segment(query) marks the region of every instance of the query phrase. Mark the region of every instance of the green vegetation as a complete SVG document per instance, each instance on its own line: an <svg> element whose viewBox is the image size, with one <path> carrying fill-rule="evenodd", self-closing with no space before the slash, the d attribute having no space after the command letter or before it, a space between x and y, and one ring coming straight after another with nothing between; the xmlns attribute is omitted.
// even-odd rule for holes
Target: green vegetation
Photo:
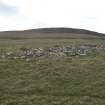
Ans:
<svg viewBox="0 0 105 105"><path fill-rule="evenodd" d="M85 56L67 57L57 57L37 59L33 61L20 60L0 59L0 105L105 105L105 51L101 50L97 51L93 50L93 53L89 55ZM26 47L30 48L33 47L50 46L58 44L63 45L68 45L89 44L94 44L101 45L101 44L105 45L104 37L103 39L97 37L92 39L90 38L72 38L66 39L68 38L60 39L49 39L17 39L18 40L10 39L0 39L0 49L4 51L15 50L22 47Z"/></svg>

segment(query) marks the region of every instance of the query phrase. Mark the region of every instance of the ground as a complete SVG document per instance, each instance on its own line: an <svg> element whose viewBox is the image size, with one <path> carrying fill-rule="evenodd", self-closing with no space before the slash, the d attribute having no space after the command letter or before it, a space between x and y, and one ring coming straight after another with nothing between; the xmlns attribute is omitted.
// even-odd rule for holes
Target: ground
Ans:
<svg viewBox="0 0 105 105"><path fill-rule="evenodd" d="M55 58L37 59L33 61L19 60L10 60L8 59L0 60L0 105L105 105L105 52L100 50L96 52L93 52L93 54L84 56L76 57L61 57ZM25 47L36 47L51 46L56 44L65 45L70 45L74 44L75 45L87 43L92 44L96 44L100 45L101 44L105 45L105 41L103 37L103 39L97 38L73 38L69 39L65 38L63 39L17 39L19 40L13 39L0 39L0 49L11 50L11 49L16 50L16 49L24 46Z"/></svg>

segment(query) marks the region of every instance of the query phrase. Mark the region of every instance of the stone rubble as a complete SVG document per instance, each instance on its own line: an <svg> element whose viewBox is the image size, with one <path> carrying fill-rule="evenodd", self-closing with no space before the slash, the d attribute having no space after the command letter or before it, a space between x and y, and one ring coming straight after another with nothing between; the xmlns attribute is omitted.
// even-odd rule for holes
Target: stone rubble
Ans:
<svg viewBox="0 0 105 105"><path fill-rule="evenodd" d="M94 45L90 45L86 44L88 45L84 44L86 45L74 46L64 46L56 45L51 47L39 48L34 48L36 49L30 48L32 49L26 48L20 48L18 52L18 53L10 51L11 52L7 52L3 54L0 53L0 58L3 59L7 59L5 58L10 59L26 59L28 61L31 59L39 58L44 57L56 57L71 56L84 56L88 54L90 49L93 48L97 49L99 46ZM104 49L105 47L101 45L102 46L100 47Z"/></svg>

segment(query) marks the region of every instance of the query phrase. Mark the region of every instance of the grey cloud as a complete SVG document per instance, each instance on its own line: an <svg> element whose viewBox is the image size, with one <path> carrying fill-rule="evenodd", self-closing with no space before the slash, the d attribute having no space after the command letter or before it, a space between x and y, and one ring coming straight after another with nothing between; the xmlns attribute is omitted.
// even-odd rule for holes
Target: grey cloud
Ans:
<svg viewBox="0 0 105 105"><path fill-rule="evenodd" d="M13 15L17 13L18 11L17 7L13 6L0 2L0 15Z"/></svg>

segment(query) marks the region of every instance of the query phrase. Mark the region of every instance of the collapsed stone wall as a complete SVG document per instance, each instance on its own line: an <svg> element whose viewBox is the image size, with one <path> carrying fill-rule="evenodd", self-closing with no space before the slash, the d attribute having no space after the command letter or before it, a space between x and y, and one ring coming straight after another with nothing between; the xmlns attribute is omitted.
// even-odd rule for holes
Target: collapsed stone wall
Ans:
<svg viewBox="0 0 105 105"><path fill-rule="evenodd" d="M54 45L56 46L41 48L21 48L17 51L19 52L12 52L14 51L7 52L0 54L0 58L5 59L3 58L7 59L5 58L10 59L26 59L28 58L33 59L43 57L55 57L70 56L78 56L76 55L80 56L87 55L90 49L90 47L93 48L93 47L96 48L95 44L94 46L81 45L79 46L64 46Z"/></svg>

